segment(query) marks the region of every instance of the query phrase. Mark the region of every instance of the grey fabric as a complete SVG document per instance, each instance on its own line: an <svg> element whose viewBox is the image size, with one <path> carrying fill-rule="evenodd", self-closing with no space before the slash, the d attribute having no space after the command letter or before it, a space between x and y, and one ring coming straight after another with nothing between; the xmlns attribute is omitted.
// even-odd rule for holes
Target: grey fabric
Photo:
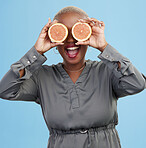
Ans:
<svg viewBox="0 0 146 148"><path fill-rule="evenodd" d="M91 127L95 127L99 128L104 126L113 124L117 125L118 123L117 104L118 98L138 93L145 89L146 83L145 77L137 70L127 58L123 56L114 48L108 44L104 51L98 56L102 61L95 61L87 60L86 65L75 84L74 84L69 76L62 66L62 62L52 66L42 65L47 59L45 55L42 55L37 52L34 46L16 63L12 64L10 70L5 75L0 82L0 98L11 100L34 101L39 104L40 104L47 127L51 132L51 129L68 131L84 129L90 129ZM120 148L120 142L116 128L112 127L113 128L107 128L97 131L92 134L89 132L85 133L63 134L61 135L51 134L48 143L48 148ZM25 68L25 75L21 78L19 78L19 70ZM121 63L121 69L118 68L117 60Z"/></svg>

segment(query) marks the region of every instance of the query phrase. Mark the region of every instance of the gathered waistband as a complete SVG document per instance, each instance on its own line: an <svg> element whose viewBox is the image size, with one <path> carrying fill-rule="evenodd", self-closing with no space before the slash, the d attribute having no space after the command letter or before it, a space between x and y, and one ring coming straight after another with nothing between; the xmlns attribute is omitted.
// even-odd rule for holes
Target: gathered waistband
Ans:
<svg viewBox="0 0 146 148"><path fill-rule="evenodd" d="M53 134L72 134L79 133L83 134L88 132L92 133L93 132L97 132L103 130L110 129L111 128L115 128L115 124L113 123L100 127L96 127L88 128L84 129L86 128L79 129L67 130L60 130L52 128L49 128L50 134L50 135Z"/></svg>

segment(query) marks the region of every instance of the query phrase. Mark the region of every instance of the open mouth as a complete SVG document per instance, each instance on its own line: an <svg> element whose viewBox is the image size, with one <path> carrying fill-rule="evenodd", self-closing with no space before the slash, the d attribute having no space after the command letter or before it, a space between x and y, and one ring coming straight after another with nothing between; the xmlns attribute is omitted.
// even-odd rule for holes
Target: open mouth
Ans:
<svg viewBox="0 0 146 148"><path fill-rule="evenodd" d="M67 54L69 58L74 58L78 55L80 47L81 46L78 46L74 44L69 44L71 45L67 45L65 48L66 54Z"/></svg>

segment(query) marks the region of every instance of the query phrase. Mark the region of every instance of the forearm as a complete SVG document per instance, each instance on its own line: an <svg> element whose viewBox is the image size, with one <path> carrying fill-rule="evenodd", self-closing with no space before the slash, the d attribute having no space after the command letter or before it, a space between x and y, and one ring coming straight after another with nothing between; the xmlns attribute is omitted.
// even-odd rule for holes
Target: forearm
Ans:
<svg viewBox="0 0 146 148"><path fill-rule="evenodd" d="M139 92L143 90L145 87L146 80L145 79L141 73L133 66L129 59L120 54L117 50L110 45L107 45L107 46L103 52L98 56L107 66L112 72L111 76L111 80L112 82L113 88L117 97L122 97L128 95L134 94Z"/></svg>
<svg viewBox="0 0 146 148"><path fill-rule="evenodd" d="M39 54L33 46L20 60L15 63L11 65L11 69L6 73L0 82L0 97L2 98L9 99L14 98L19 95L18 92L20 88L24 81L28 80L37 69L46 61L46 57ZM31 81L31 83L34 83L32 80Z"/></svg>

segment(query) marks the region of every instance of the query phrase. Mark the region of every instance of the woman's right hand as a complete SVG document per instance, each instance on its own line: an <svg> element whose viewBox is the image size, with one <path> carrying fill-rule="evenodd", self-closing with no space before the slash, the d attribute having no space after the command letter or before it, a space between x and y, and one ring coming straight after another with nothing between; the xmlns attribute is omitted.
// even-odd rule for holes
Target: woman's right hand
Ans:
<svg viewBox="0 0 146 148"><path fill-rule="evenodd" d="M58 22L56 21L58 20L54 20L52 23L50 17L48 21L48 22L43 28L41 31L41 32L34 46L35 46L36 50L41 54L45 53L46 52L52 48L58 45L62 45L65 43L55 43L51 42L51 41L48 35L48 30L51 25Z"/></svg>

